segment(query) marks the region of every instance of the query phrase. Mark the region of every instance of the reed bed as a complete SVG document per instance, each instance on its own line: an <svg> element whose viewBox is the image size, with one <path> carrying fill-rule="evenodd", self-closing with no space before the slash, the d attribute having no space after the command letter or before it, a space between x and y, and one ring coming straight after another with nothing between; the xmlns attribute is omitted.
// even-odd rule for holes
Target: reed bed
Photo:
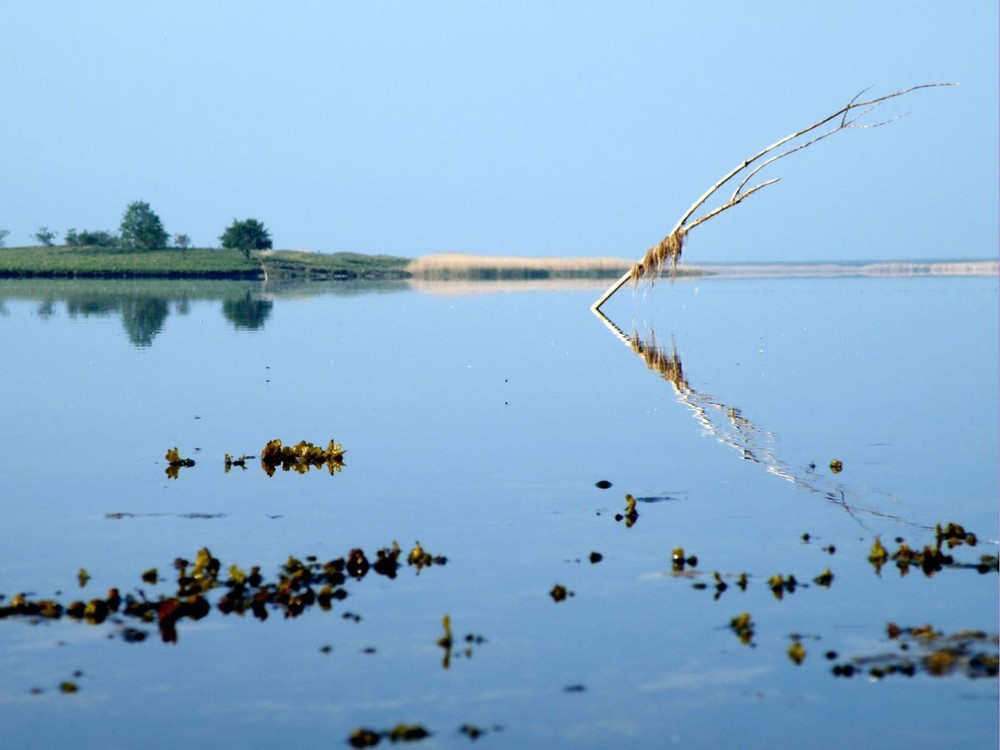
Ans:
<svg viewBox="0 0 1000 750"><path fill-rule="evenodd" d="M421 257L410 262L406 267L406 271L415 278L445 280L450 279L473 280L515 280L593 278L612 278L631 268L631 261L619 258L541 258L506 256L484 256L446 253Z"/></svg>

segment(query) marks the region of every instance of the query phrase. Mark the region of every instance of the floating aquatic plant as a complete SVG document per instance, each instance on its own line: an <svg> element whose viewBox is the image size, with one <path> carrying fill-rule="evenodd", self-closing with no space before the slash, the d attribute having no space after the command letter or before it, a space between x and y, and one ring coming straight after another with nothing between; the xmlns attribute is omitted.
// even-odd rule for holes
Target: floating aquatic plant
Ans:
<svg viewBox="0 0 1000 750"><path fill-rule="evenodd" d="M432 735L421 725L399 724L391 729L382 731L377 731L366 728L358 728L352 731L348 738L348 743L353 747L360 748L377 746L384 737L393 742L405 742L422 740Z"/></svg>
<svg viewBox="0 0 1000 750"><path fill-rule="evenodd" d="M42 599L32 600L19 593L0 607L0 619L17 616L52 619L66 617L96 625L102 623L116 613L122 639L133 644L145 640L145 631L123 624L127 617L148 625L157 624L163 642L177 642L177 624L184 619L198 620L208 615L212 608L208 596L215 590L223 591L215 603L215 608L224 615L249 613L257 619L266 620L272 611L278 611L286 618L297 617L316 604L322 611L330 611L333 601L346 598L347 593L343 586L349 576L359 581L371 570L390 578L395 577L399 547L394 544L377 552L375 566L370 565L363 551L355 548L346 556L321 563L311 556L303 561L291 555L282 567L276 580L268 581L261 575L259 565L246 569L233 564L224 575L221 563L207 548L200 549L192 562L179 557L172 564L177 573L176 590L170 595L149 598L141 589L122 598L117 588L108 589L107 596L86 601L74 601L65 606L54 600ZM156 568L150 568L141 575L147 584L157 585L165 581ZM445 557L433 557L435 565L445 564Z"/></svg>
<svg viewBox="0 0 1000 750"><path fill-rule="evenodd" d="M168 478L175 479L178 477L180 468L191 467L196 464L192 459L182 458L179 453L179 449L175 447L167 450L165 458L168 463L166 471Z"/></svg>
<svg viewBox="0 0 1000 750"><path fill-rule="evenodd" d="M962 545L975 546L978 540L975 534L968 532L959 524L950 523L944 528L938 523L935 528L936 545L926 545L921 549L913 549L904 540L897 538L898 547L891 555L877 536L868 558L879 574L883 565L890 559L894 560L902 576L907 575L911 567L919 568L928 578L946 568L974 568L983 574L998 569L996 556L982 555L979 563L957 563L953 556L944 552L942 547L946 544L949 550Z"/></svg>
<svg viewBox="0 0 1000 750"><path fill-rule="evenodd" d="M271 477L279 466L284 471L293 470L301 474L307 473L311 468L320 468L325 465L331 475L342 470L345 451L340 444L331 440L325 449L303 440L293 446L283 445L281 439L275 439L268 442L263 449L260 457L262 468Z"/></svg>
<svg viewBox="0 0 1000 750"><path fill-rule="evenodd" d="M750 613L744 612L730 620L730 627L737 635L741 643L745 645L753 645L752 641L754 634L754 625L752 621Z"/></svg>
<svg viewBox="0 0 1000 750"><path fill-rule="evenodd" d="M807 654L806 650L799 639L795 639L787 651L789 657L795 664L800 665L805 659Z"/></svg>
<svg viewBox="0 0 1000 750"><path fill-rule="evenodd" d="M794 576L790 575L786 578L780 574L776 574L768 580L768 585L771 589L776 599L781 600L786 592L790 594L794 593L796 588L799 584Z"/></svg>
<svg viewBox="0 0 1000 750"><path fill-rule="evenodd" d="M624 518L626 527L631 528L640 516L636 510L636 499L630 494L625 494L626 506L624 514L616 514L615 517L616 522L621 522Z"/></svg>
<svg viewBox="0 0 1000 750"><path fill-rule="evenodd" d="M443 564L447 562L447 558L440 555L435 556L428 553L424 550L419 541L417 541L414 548L409 553L407 559L407 564L416 568L418 575L422 568L431 566L435 564Z"/></svg>
<svg viewBox="0 0 1000 750"><path fill-rule="evenodd" d="M891 622L886 626L887 639L898 645L898 651L856 658L832 668L835 676L850 677L857 673L867 672L868 676L877 680L894 674L911 677L920 672L937 677L961 674L971 678L997 677L1000 670L1000 657L998 653L998 635L977 630L961 631L947 635L928 625L913 627L901 627Z"/></svg>

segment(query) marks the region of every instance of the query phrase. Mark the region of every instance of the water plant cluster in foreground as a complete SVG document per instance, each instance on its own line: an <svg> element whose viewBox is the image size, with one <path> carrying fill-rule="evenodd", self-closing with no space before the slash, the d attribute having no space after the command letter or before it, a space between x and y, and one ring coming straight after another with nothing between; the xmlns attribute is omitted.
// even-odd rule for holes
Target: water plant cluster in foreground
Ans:
<svg viewBox="0 0 1000 750"><path fill-rule="evenodd" d="M379 549L372 560L359 548L352 549L345 556L322 562L311 556L301 559L291 555L272 580L265 578L259 566L242 568L234 564L224 571L222 564L206 547L199 550L192 561L177 557L173 563L176 587L172 593L151 597L141 587L123 595L118 587L111 587L104 596L62 603L53 599L33 599L20 592L4 603L5 596L0 595L0 619L15 617L58 619L64 617L93 625L112 622L123 640L132 644L146 640L150 632L143 627L156 625L163 643L177 643L178 625L184 620L202 620L214 609L224 615L249 615L265 621L273 611L287 618L297 617L314 607L329 613L335 601L342 601L349 595L345 587L349 580L360 581L372 571L389 579L395 579L400 566L401 547L394 541L390 546ZM419 573L422 569L447 563L445 556L428 554L418 542L408 555L405 564ZM164 581L156 567L142 572L140 579L153 587ZM77 575L81 589L90 578L84 568ZM209 595L217 595L213 604Z"/></svg>
<svg viewBox="0 0 1000 750"><path fill-rule="evenodd" d="M274 475L279 467L283 471L293 471L300 474L308 473L312 468L321 468L325 466L331 476L341 471L344 466L344 456L346 452L340 444L331 439L325 449L304 440L294 445L284 445L280 439L273 439L263 446L260 457L261 468L269 477ZM168 450L165 456L168 466L165 472L169 478L176 479L181 468L195 466L194 460L181 457L179 449L175 447ZM224 469L227 474L234 468L246 469L246 463L252 456L242 455L238 459L226 452L224 459Z"/></svg>

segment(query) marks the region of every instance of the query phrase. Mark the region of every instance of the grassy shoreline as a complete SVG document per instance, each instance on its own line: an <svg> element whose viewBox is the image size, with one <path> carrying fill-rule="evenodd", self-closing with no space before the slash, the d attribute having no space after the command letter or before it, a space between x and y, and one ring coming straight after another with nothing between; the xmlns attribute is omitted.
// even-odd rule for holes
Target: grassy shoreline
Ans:
<svg viewBox="0 0 1000 750"><path fill-rule="evenodd" d="M117 279L125 278L261 280L266 279L373 279L406 278L405 268L411 259L392 256L347 253L323 254L294 251L274 251L252 252L248 259L239 250L194 248L141 251L120 248L55 246L51 247L21 247L0 249L0 278L84 278Z"/></svg>

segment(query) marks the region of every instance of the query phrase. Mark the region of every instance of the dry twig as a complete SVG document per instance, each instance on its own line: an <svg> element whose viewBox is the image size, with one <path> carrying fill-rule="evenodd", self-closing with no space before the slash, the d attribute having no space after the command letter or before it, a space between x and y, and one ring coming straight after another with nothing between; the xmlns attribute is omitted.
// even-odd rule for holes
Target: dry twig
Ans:
<svg viewBox="0 0 1000 750"><path fill-rule="evenodd" d="M760 190L779 181L780 178L771 178L748 188L749 183L764 169L777 161L800 151L843 130L874 128L895 121L898 117L874 123L860 123L862 119L887 101L920 89L957 85L953 83L932 83L918 85L864 101L858 101L868 90L862 91L843 107L818 121L783 138L760 151L734 168L714 184L688 208L668 235L646 252L645 256L617 281L591 306L595 312L628 281L636 283L646 277L652 282L668 263L673 270L679 261L687 234L694 228L734 206ZM690 219L708 200L738 175L745 172L743 178L727 200L696 219ZM784 150L778 150L831 123L835 123L831 128Z"/></svg>

